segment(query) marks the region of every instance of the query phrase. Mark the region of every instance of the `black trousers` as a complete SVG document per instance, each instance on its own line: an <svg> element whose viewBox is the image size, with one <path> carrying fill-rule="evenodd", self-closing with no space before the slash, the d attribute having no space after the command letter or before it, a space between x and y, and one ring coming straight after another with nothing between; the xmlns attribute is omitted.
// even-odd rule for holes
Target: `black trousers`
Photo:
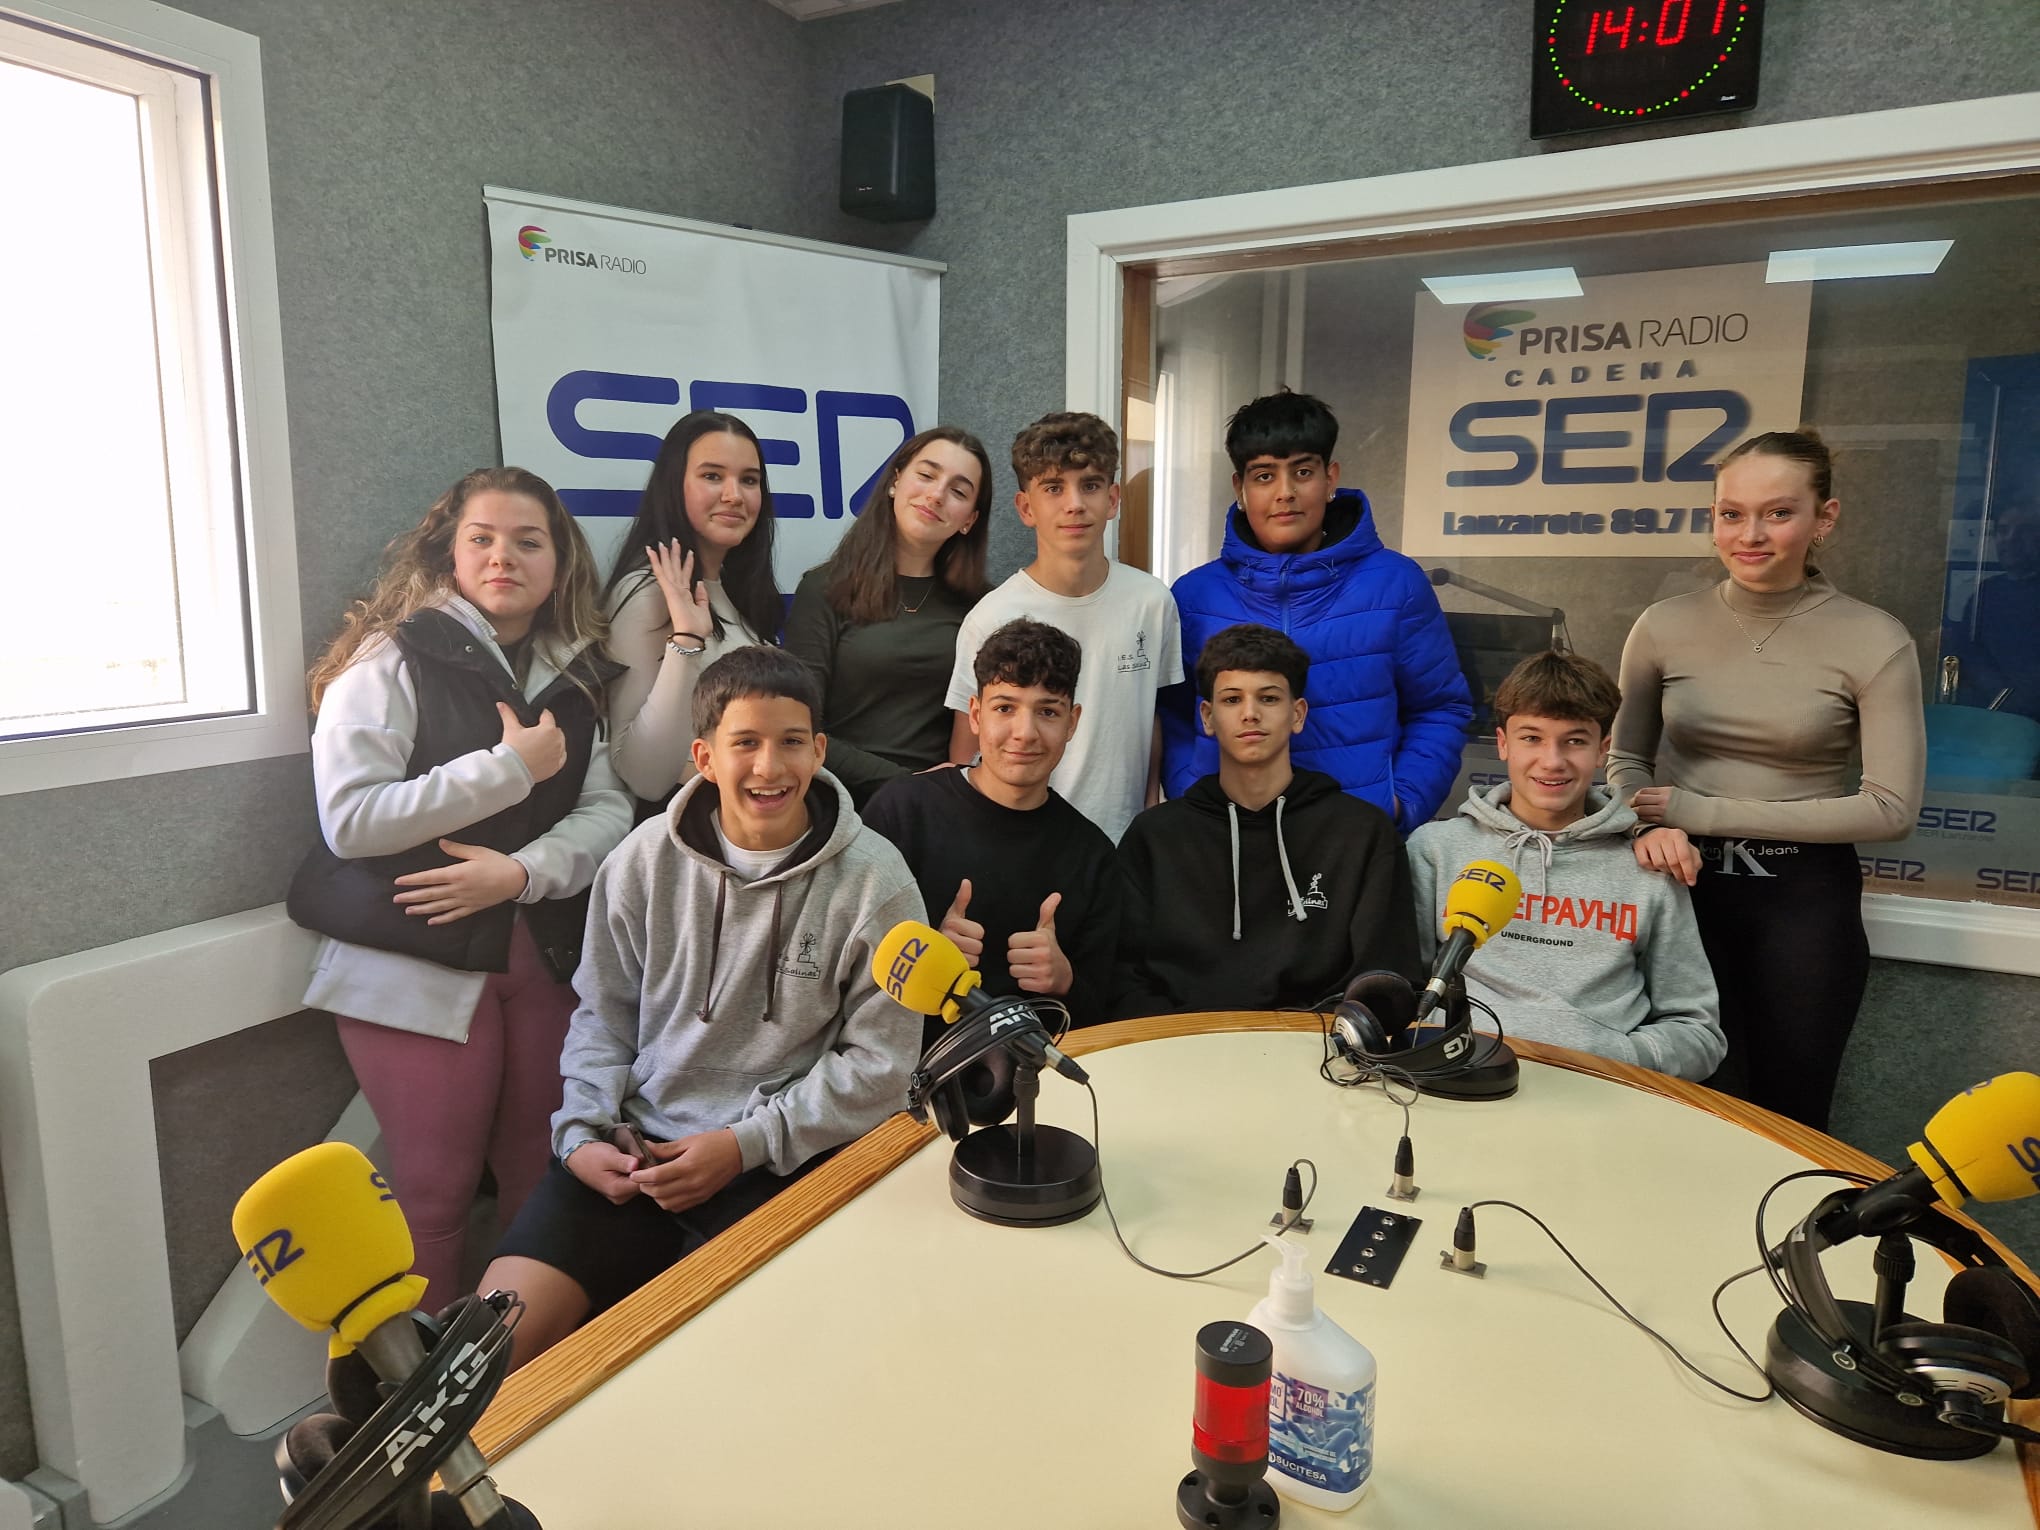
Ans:
<svg viewBox="0 0 2040 1530"><path fill-rule="evenodd" d="M1862 879L1854 845L1695 836L1704 864L1691 896L1699 932L1719 990L1728 1054L1709 1085L1825 1131L1835 1084L1866 985L1869 953L1861 916Z"/></svg>
<svg viewBox="0 0 2040 1530"><path fill-rule="evenodd" d="M573 1278L590 1298L589 1317L597 1316L727 1229L835 1154L832 1148L801 1164L790 1176L779 1176L762 1167L743 1172L702 1204L680 1213L666 1213L647 1194L614 1204L581 1182L555 1158L499 1245L495 1256L521 1256L552 1266Z"/></svg>

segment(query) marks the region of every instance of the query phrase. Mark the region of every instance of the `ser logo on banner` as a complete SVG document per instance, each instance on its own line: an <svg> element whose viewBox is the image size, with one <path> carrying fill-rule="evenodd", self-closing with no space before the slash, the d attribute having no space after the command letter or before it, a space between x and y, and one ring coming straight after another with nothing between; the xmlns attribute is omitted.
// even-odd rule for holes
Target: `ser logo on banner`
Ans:
<svg viewBox="0 0 2040 1530"><path fill-rule="evenodd" d="M1444 303L1426 291L1416 298L1404 504L1403 550L1415 556L1705 556L1710 546L1712 462L1751 430L1796 425L1803 380L1809 297L1806 284L1768 285L1763 264L1752 264L1581 279L1581 297L1464 306Z"/></svg>
<svg viewBox="0 0 2040 1530"><path fill-rule="evenodd" d="M819 390L811 406L805 389L759 383L697 379L688 386L686 410L717 410L739 414L757 431L767 470L801 464L801 444L787 436L788 422L773 425L774 416L812 418L821 491L821 516L834 521L846 516L848 506L859 504L885 463L883 457L862 482L846 495L843 440L845 420L890 421L898 426L893 445L915 434L914 418L906 400L895 394ZM580 406L593 400L661 406L670 414L683 397L679 378L578 370L561 377L547 393L546 420L556 440L570 451L589 459L644 463L643 473L657 457L662 437L651 433L590 428L580 421ZM629 516L636 513L640 491L559 487L562 499L576 516ZM813 518L817 512L815 496L774 487L774 517L781 521Z"/></svg>
<svg viewBox="0 0 2040 1530"><path fill-rule="evenodd" d="M530 468L558 489L605 567L625 535L667 430L688 410L715 409L739 416L758 436L775 518L775 578L783 591L828 556L885 463L904 440L937 420L939 265L490 188L484 192L491 240L492 327L503 460Z"/></svg>

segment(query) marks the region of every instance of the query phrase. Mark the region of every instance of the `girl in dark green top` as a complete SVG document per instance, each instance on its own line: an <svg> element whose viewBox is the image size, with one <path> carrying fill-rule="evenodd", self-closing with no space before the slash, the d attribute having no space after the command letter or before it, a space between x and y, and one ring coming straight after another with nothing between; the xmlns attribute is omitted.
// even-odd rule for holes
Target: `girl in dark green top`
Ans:
<svg viewBox="0 0 2040 1530"><path fill-rule="evenodd" d="M809 571L798 585L786 629L785 646L811 667L821 684L831 772L845 784L859 808L887 781L946 761L952 724L945 700L960 622L985 591L992 464L977 438L955 427L936 427L908 440L874 479L856 521L828 562Z"/></svg>

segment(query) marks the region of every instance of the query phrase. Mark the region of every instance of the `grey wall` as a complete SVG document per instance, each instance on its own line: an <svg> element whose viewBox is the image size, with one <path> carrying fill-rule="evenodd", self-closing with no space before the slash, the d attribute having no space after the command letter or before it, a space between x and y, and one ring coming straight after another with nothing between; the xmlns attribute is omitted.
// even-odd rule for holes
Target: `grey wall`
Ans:
<svg viewBox="0 0 2040 1530"><path fill-rule="evenodd" d="M799 24L756 0L433 0L180 0L180 8L256 35L262 46L299 563L307 652L316 652L371 574L379 548L461 473L498 457L481 189L484 182L810 236L826 232L811 165L819 148L807 49ZM0 968L27 963L278 901L313 832L308 761L300 757L0 798ZM331 1029L204 1050L212 1087L175 1065L158 1076L166 1122L200 1118L249 1058L280 1056L280 1045L332 1052ZM34 1467L10 1265L0 1253L0 1475L17 1476ZM215 1257L179 1276L180 1330L206 1277L216 1285L233 1263L225 1219L179 1216L173 1193L173 1232L199 1258L209 1235ZM174 1187L209 1173L203 1149L181 1133L167 1139L166 1180ZM300 1142L264 1129L264 1152L315 1141L332 1123L304 1115Z"/></svg>
<svg viewBox="0 0 2040 1530"><path fill-rule="evenodd" d="M484 182L910 251L952 263L944 294L943 413L1000 445L1025 421L1062 403L1064 216L1082 211L1547 152L1525 138L1530 0L1444 0L1418 15L1396 0L912 0L801 27L757 0L434 0L185 0L182 7L256 34L263 48L306 646L316 649L385 541L456 475L496 454L480 187ZM298 758L0 798L0 966L29 962L276 901L312 832L307 763ZM2026 0L1802 0L1772 7L1760 123L2040 88L2040 19ZM942 212L924 227L888 230L834 212L835 103L844 89L934 71ZM0 1260L0 1474L33 1466L8 1266ZM998 573L1023 561L1019 527L1002 513L993 540Z"/></svg>

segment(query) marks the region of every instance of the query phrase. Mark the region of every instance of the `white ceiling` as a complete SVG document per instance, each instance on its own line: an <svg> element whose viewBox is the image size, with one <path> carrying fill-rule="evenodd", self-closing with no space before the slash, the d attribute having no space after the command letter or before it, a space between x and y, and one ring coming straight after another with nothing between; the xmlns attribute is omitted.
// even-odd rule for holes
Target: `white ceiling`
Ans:
<svg viewBox="0 0 2040 1530"><path fill-rule="evenodd" d="M896 0L767 0L768 3L799 20L815 19L896 2Z"/></svg>

